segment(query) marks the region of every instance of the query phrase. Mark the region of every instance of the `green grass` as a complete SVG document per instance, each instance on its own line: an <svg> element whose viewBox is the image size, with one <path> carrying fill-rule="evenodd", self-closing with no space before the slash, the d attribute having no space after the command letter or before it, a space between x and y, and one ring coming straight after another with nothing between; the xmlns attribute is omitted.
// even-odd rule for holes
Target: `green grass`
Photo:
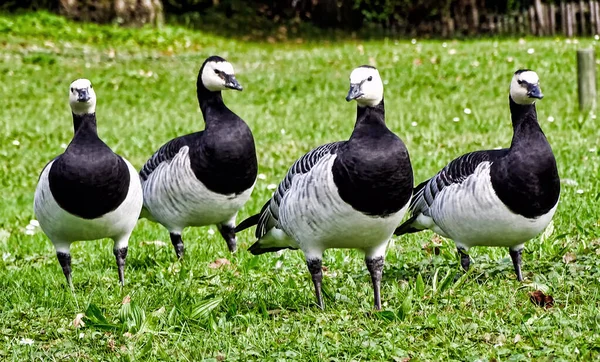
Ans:
<svg viewBox="0 0 600 362"><path fill-rule="evenodd" d="M0 17L0 188L2 192L0 223L0 360L256 360L344 361L349 360L587 360L600 357L600 214L600 180L599 121L591 114L578 112L575 49L596 44L593 39L580 39L578 45L561 39L514 39L470 41L425 41L395 40L264 44L234 40L172 27L139 30L76 24L45 14ZM429 246L434 234L427 232L394 239L388 250L383 282L384 312L373 313L371 283L359 251L331 250L325 253L325 311L315 307L312 285L300 251L254 257L244 250L254 241L251 231L239 234L239 251L231 256L214 227L192 228L185 231L186 261L178 263L164 227L142 220L131 237L124 290L117 286L117 272L110 241L76 243L72 245L74 296L66 286L52 244L39 229L29 236L25 228L33 218L32 199L39 171L73 136L67 97L70 82L79 77L91 78L98 97L98 128L103 140L139 168L165 140L203 128L195 97L195 76L205 56L219 53L233 63L245 91L224 93L226 104L248 122L255 135L262 175L250 201L240 213L239 220L257 211L272 192L266 186L278 183L293 160L317 145L349 137L355 119L355 105L344 102L350 70L364 63L376 64L385 81L387 124L408 144L417 183L429 177L455 157L472 150L510 145L511 135L507 91L513 71L525 66L539 73L545 98L538 103L538 118L555 152L563 181L561 200L551 230L526 244L523 267L526 282L517 283L506 249L473 248L473 271L455 281L460 272L453 243L444 239L436 256ZM555 306L547 311L530 303L528 292L541 288L556 299ZM86 327L75 328L72 321L87 310ZM232 264L211 268L210 263L226 257ZM577 259L567 264L562 259L568 251ZM128 294L132 303L121 304Z"/></svg>

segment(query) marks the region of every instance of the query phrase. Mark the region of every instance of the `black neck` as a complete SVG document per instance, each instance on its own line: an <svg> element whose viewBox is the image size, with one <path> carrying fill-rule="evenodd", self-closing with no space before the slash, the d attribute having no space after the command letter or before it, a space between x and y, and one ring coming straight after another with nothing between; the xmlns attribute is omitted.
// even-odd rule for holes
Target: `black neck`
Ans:
<svg viewBox="0 0 600 362"><path fill-rule="evenodd" d="M383 98L380 103L373 107L369 106L357 106L357 117L355 126L355 130L360 127L364 125L372 126L375 125L383 125L385 128L385 114L384 103Z"/></svg>
<svg viewBox="0 0 600 362"><path fill-rule="evenodd" d="M95 113L77 114L73 113L73 117L74 131L76 135L79 131L89 133L97 135L96 117Z"/></svg>
<svg viewBox="0 0 600 362"><path fill-rule="evenodd" d="M197 84L197 95L200 108L207 127L212 124L212 120L220 118L223 119L222 117L215 117L215 115L219 114L224 111L228 110L223 101L221 91L209 91L202 83L200 78Z"/></svg>
<svg viewBox="0 0 600 362"><path fill-rule="evenodd" d="M515 145L521 140L525 140L529 134L536 133L542 134L541 129L538 123L535 104L523 105L517 104L509 95L510 108L514 134L513 135L512 144Z"/></svg>

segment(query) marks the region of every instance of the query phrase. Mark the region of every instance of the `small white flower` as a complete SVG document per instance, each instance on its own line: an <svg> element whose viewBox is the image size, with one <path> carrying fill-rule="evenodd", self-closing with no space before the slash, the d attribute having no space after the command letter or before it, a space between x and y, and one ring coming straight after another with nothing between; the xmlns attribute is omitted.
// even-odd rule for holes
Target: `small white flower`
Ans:
<svg viewBox="0 0 600 362"><path fill-rule="evenodd" d="M588 151L591 153L593 153L597 152L597 148L593 147L594 148L590 148Z"/></svg>
<svg viewBox="0 0 600 362"><path fill-rule="evenodd" d="M35 228L35 226L30 224L26 225L25 229L28 230L34 230Z"/></svg>
<svg viewBox="0 0 600 362"><path fill-rule="evenodd" d="M470 108L465 108L464 111L465 114L470 115L472 112Z"/></svg>
<svg viewBox="0 0 600 362"><path fill-rule="evenodd" d="M27 235L33 235L36 233L32 230L26 230L25 233Z"/></svg>
<svg viewBox="0 0 600 362"><path fill-rule="evenodd" d="M520 44L525 44L526 43L525 39L521 38L518 40L519 45Z"/></svg>
<svg viewBox="0 0 600 362"><path fill-rule="evenodd" d="M527 51L528 54L532 54L536 51L532 48L529 48Z"/></svg>
<svg viewBox="0 0 600 362"><path fill-rule="evenodd" d="M451 120L454 122L459 122L460 120L460 118L459 117L455 117Z"/></svg>
<svg viewBox="0 0 600 362"><path fill-rule="evenodd" d="M267 187L268 190L272 190L277 188L277 185L275 184L269 184Z"/></svg>
<svg viewBox="0 0 600 362"><path fill-rule="evenodd" d="M590 117L593 119L596 119L597 117L595 113L592 113Z"/></svg>
<svg viewBox="0 0 600 362"><path fill-rule="evenodd" d="M456 49L449 49L448 52L448 54L453 55L457 53Z"/></svg>
<svg viewBox="0 0 600 362"><path fill-rule="evenodd" d="M573 44L578 44L579 43L578 39L573 39Z"/></svg>
<svg viewBox="0 0 600 362"><path fill-rule="evenodd" d="M387 79L383 81L383 83L384 85L388 85L389 83L389 82Z"/></svg>
<svg viewBox="0 0 600 362"><path fill-rule="evenodd" d="M263 180L265 180L267 178L265 174L259 173L261 174L258 174L257 178Z"/></svg>
<svg viewBox="0 0 600 362"><path fill-rule="evenodd" d="M281 134L284 135L286 134L286 130L282 128L280 131Z"/></svg>
<svg viewBox="0 0 600 362"><path fill-rule="evenodd" d="M512 57L507 57L507 62L511 63L512 62L514 61L514 58Z"/></svg>
<svg viewBox="0 0 600 362"><path fill-rule="evenodd" d="M419 124L417 122L413 121L411 124L411 126L415 127Z"/></svg>
<svg viewBox="0 0 600 362"><path fill-rule="evenodd" d="M595 40L600 40L600 36L596 34L594 37Z"/></svg>
<svg viewBox="0 0 600 362"><path fill-rule="evenodd" d="M79 339L83 339L85 335L82 331L79 335Z"/></svg>
<svg viewBox="0 0 600 362"><path fill-rule="evenodd" d="M39 225L40 225L38 221L34 219L30 220L30 225L33 225L35 227L39 227Z"/></svg>
<svg viewBox="0 0 600 362"><path fill-rule="evenodd" d="M208 234L210 235L214 235L215 233L216 232L212 229L208 229Z"/></svg>
<svg viewBox="0 0 600 362"><path fill-rule="evenodd" d="M283 264L283 261L282 260L278 260L276 263L276 264L274 268L275 270L276 268L276 270L281 268Z"/></svg>
<svg viewBox="0 0 600 362"><path fill-rule="evenodd" d="M566 39L566 43L569 44L571 44L572 40L571 42L571 39Z"/></svg>
<svg viewBox="0 0 600 362"><path fill-rule="evenodd" d="M568 186L577 186L578 184L579 183L575 180L573 179L565 178L561 180L562 183Z"/></svg>
<svg viewBox="0 0 600 362"><path fill-rule="evenodd" d="M417 40L416 39L412 39L411 42L413 45L417 43Z"/></svg>
<svg viewBox="0 0 600 362"><path fill-rule="evenodd" d="M3 261L4 261L8 260L11 256L12 255L8 252L4 252L2 255L2 257Z"/></svg>
<svg viewBox="0 0 600 362"><path fill-rule="evenodd" d="M584 190L580 189L576 190L576 193L579 194L583 194L584 192Z"/></svg>
<svg viewBox="0 0 600 362"><path fill-rule="evenodd" d="M19 146L20 144L20 142L19 141L15 139L15 140L12 141L12 144L16 146Z"/></svg>
<svg viewBox="0 0 600 362"><path fill-rule="evenodd" d="M19 344L24 345L32 345L34 342L34 340L28 338L24 338L19 341Z"/></svg>
<svg viewBox="0 0 600 362"><path fill-rule="evenodd" d="M554 122L554 120L555 120L553 116L548 116L547 121L550 122Z"/></svg>
<svg viewBox="0 0 600 362"><path fill-rule="evenodd" d="M443 48L446 48L447 47L447 43L445 42L443 42L442 45Z"/></svg>

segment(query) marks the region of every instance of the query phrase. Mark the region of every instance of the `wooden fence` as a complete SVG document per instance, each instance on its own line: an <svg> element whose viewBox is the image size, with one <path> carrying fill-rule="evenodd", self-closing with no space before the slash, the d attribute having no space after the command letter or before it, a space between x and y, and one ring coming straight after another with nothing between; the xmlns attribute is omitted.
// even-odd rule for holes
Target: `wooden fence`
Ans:
<svg viewBox="0 0 600 362"><path fill-rule="evenodd" d="M498 14L486 12L477 7L477 0L457 1L455 6L447 10L441 17L441 22L429 23L422 23L416 31L420 33L436 33L446 37L450 37L460 34L468 35L481 34L508 35L528 34L542 36L564 35L568 37L600 35L600 2L596 0L563 1L552 3L544 3L540 0L534 0L532 5L527 9L506 14Z"/></svg>

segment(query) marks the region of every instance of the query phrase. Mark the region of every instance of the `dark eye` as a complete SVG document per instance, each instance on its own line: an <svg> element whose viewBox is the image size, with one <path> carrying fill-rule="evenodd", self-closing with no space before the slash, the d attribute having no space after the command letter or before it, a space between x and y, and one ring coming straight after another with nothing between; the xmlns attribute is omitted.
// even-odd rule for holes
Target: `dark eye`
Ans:
<svg viewBox="0 0 600 362"><path fill-rule="evenodd" d="M92 84L90 84L90 88L93 88Z"/></svg>
<svg viewBox="0 0 600 362"><path fill-rule="evenodd" d="M215 74L220 74L220 71L217 69L214 70Z"/></svg>
<svg viewBox="0 0 600 362"><path fill-rule="evenodd" d="M72 88L71 86L70 91L73 92L74 90L73 86Z"/></svg>
<svg viewBox="0 0 600 362"><path fill-rule="evenodd" d="M517 81L519 85L521 85L525 82L523 80L519 80Z"/></svg>
<svg viewBox="0 0 600 362"><path fill-rule="evenodd" d="M370 81L372 81L372 76L369 76L367 80Z"/></svg>

